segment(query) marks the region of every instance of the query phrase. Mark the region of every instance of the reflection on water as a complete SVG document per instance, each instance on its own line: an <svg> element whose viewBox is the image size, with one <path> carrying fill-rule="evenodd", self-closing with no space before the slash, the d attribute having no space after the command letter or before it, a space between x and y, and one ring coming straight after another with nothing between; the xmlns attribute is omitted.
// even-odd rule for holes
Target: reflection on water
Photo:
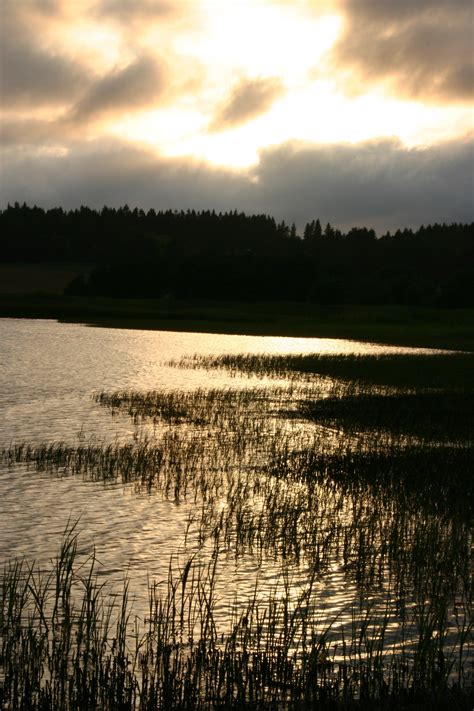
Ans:
<svg viewBox="0 0 474 711"><path fill-rule="evenodd" d="M235 353L307 353L362 354L407 353L415 350L328 339L298 339L99 329L45 321L0 320L0 447L9 448L20 442L64 442L54 454L20 455L15 466L0 465L0 561L17 556L34 557L43 568L55 554L68 521L79 519L81 554L96 548L100 574L114 588L129 574L138 614L145 618L148 577L166 581L171 555L178 564L200 548L205 559L218 543L220 551L215 618L227 619L235 596L242 602L252 597L257 578L261 595L282 589L282 571L288 571L288 585L295 599L308 580L308 565L316 574L307 610L324 625L335 619L339 639L356 634L364 614L363 604L382 619L389 605L386 627L387 650L397 647L407 604L423 612L423 600L401 601L407 584L428 598L457 595L457 584L469 576L467 527L440 515L439 500L421 510L415 497L399 500L394 488L355 480L350 486L334 480L329 471L309 485L299 473L324 469L324 457L340 453L340 468L357 469L358 457L386 447L391 438L364 439L357 430L348 437L336 427L323 427L297 418L285 419L294 404L332 387L329 379L298 387L285 381L231 377L226 372L173 368L164 364L187 356ZM159 393L143 410L127 401L131 389ZM123 460L131 451L136 474L138 461L146 478L123 477ZM103 479L85 458L94 456L110 442L109 459L100 459L99 469L110 473ZM393 447L394 468L402 448L399 439ZM126 393L110 402L98 393ZM160 457L156 477L152 466ZM251 388L251 399L241 394ZM403 628L408 638L415 631ZM267 386L266 395L255 395ZM427 560L426 553L439 551Z"/></svg>
<svg viewBox="0 0 474 711"><path fill-rule="evenodd" d="M98 390L120 390L125 388L154 389L190 389L208 385L215 387L235 382L224 374L208 373L166 367L163 363L198 353L205 356L227 353L291 353L328 352L337 353L392 353L413 351L408 349L332 339L305 339L163 332L93 328L44 320L0 319L0 405L3 415L0 425L0 443L24 439L45 440L70 439L82 431L85 436L99 433L101 437L114 435L117 423L111 428L109 418L90 402L91 392Z"/></svg>
<svg viewBox="0 0 474 711"><path fill-rule="evenodd" d="M188 390L207 385L215 388L226 385L252 387L247 378L238 381L228 375L170 368L162 363L196 353L204 355L247 352L374 352L401 351L390 347L330 339L303 339L162 332L93 328L42 320L0 319L0 447L23 441L64 441L71 444L96 438L102 441L114 441L117 436L132 439L138 428L124 415L111 418L109 413L91 399L95 391L131 388ZM106 568L125 570L129 564L138 570L146 565L152 574L160 574L167 568L169 555L179 549L189 512L184 504L178 506L154 494L146 498L134 497L129 487L86 483L76 479L56 479L43 474L4 469L1 473L0 520L0 560L20 554L46 562L55 554L61 534L69 518L80 518L81 540L85 547L95 543Z"/></svg>

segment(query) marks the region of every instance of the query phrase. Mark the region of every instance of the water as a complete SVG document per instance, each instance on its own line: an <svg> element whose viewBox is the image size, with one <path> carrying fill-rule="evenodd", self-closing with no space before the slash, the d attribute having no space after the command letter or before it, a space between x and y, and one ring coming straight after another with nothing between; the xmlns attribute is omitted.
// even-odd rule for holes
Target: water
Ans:
<svg viewBox="0 0 474 711"><path fill-rule="evenodd" d="M106 439L117 434L117 422L111 423L109 415L91 401L92 393L99 390L118 390L126 388L191 390L200 386L218 387L227 384L237 386L237 382L224 374L173 368L164 365L168 361L195 354L212 355L227 353L350 353L367 354L429 352L423 349L412 349L334 339L262 337L94 328L45 320L0 319L0 407L3 415L0 424L0 445L23 440L70 440L80 433L87 437L94 434ZM244 386L249 380L243 379L238 384Z"/></svg>
<svg viewBox="0 0 474 711"><path fill-rule="evenodd" d="M333 339L316 339L257 337L94 328L42 320L0 319L0 448L24 441L35 443L61 441L74 445L81 441L131 441L140 434L141 425L134 425L126 415L113 416L91 398L94 392L136 388L143 391L154 389L190 391L199 387L252 387L252 380L229 377L226 373L168 367L166 362L194 354L215 355L226 353L316 353L350 354L412 353L416 350ZM115 586L129 574L138 613L143 615L148 579L166 580L170 555L183 560L190 553L184 549L185 534L196 506L192 500L176 502L157 492L138 493L132 485L88 481L79 477L59 477L20 466L0 467L0 562L19 555L35 561L44 568L56 553L68 521L79 521L80 550L85 554L95 547L101 575ZM257 559L248 553L238 560L231 554L220 563L220 607L228 612L234 593L251 596L256 576L263 591L275 585L282 568L270 556ZM340 564L336 561L317 588L321 597L320 617L338 615L344 608L348 609L356 597L355 587L345 576ZM296 589L305 577L306 571L304 566L293 571Z"/></svg>

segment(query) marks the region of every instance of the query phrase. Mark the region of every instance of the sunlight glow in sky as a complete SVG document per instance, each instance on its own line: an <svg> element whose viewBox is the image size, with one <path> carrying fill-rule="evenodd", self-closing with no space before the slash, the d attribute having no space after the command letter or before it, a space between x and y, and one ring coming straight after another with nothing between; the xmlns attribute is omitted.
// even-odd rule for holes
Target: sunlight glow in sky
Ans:
<svg viewBox="0 0 474 711"><path fill-rule="evenodd" d="M450 136L467 125L472 114L463 107L440 106L388 95L383 89L371 88L362 95L350 96L341 91L332 77L324 72L324 58L342 32L343 18L333 11L321 16L309 17L300 4L289 5L264 2L229 2L224 12L219 12L215 1L201 1L200 21L169 38L170 51L192 63L202 78L198 90L175 96L162 107L122 113L116 118L111 116L105 125L113 136L147 145L165 156L190 156L219 165L237 168L257 163L260 148L293 140L322 143L363 141L377 137L397 137L410 147L427 144ZM231 87L249 77L276 77L281 83L281 93L264 113L218 130L209 130L215 109L224 103ZM118 67L124 63L118 35L109 28L83 24L69 31L68 42L86 55L87 61L103 66ZM149 28L140 39L142 50L152 53L163 41L163 31Z"/></svg>
<svg viewBox="0 0 474 711"><path fill-rule="evenodd" d="M426 107L419 103L388 98L376 92L348 100L336 93L329 84L318 82L311 86L297 90L279 100L269 112L248 123L215 133L208 133L206 116L197 109L171 107L143 113L118 122L110 128L115 135L146 144L167 156L193 156L220 165L232 167L246 167L258 161L259 152L262 147L279 144L296 137L301 141L325 143L364 141L382 135L399 138L409 147L427 144L450 137L454 127L461 131L470 118L469 110L460 111L451 107ZM385 132L379 133L382 125ZM315 107L311 112L307 107Z"/></svg>
<svg viewBox="0 0 474 711"><path fill-rule="evenodd" d="M409 151L417 151L431 161L445 155L448 142L460 159L473 134L472 4L466 0L425 0L421 4L383 0L204 0L3 0L0 45L1 72L1 138L9 169L1 200L12 198L18 184L25 196L41 195L45 182L24 174L26 162L31 175L46 168L35 156L53 155L71 158L69 166L81 186L89 160L110 152L112 143L132 161L153 160L158 171L170 159L186 174L200 166L208 166L209 181L217 169L244 176L258 170L263 156L291 145L306 146L308 162L314 161L314 152L328 147L333 160L352 145L355 166L357 153L372 155L367 142L390 148L390 158L397 161L397 171L407 164ZM114 195L111 181L103 186L103 197ZM466 165L463 161L458 179L466 180ZM60 162L47 169L61 172Z"/></svg>

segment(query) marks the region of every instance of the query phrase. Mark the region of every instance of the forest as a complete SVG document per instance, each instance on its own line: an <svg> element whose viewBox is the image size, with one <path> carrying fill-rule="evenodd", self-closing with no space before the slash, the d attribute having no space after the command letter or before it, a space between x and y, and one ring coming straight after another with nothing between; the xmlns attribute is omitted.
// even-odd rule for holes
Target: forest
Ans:
<svg viewBox="0 0 474 711"><path fill-rule="evenodd" d="M163 211L104 207L100 211L85 207L67 211L59 207L49 210L15 203L0 212L0 262L77 263L84 265L84 272L67 286L66 293L74 296L230 300L280 300L321 304L402 305L445 307L474 307L474 224L435 224L378 235L369 227L354 227L345 233L316 218L306 224L302 235L294 227L265 214L249 215L236 210L222 213L209 210Z"/></svg>

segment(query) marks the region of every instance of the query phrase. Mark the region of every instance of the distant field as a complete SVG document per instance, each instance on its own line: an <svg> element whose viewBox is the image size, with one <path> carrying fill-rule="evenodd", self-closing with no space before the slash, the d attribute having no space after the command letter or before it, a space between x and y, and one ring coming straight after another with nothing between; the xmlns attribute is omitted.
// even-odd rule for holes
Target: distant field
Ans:
<svg viewBox="0 0 474 711"><path fill-rule="evenodd" d="M40 292L50 294L61 294L68 283L88 268L83 264L43 264L21 263L0 263L0 294L31 294Z"/></svg>

